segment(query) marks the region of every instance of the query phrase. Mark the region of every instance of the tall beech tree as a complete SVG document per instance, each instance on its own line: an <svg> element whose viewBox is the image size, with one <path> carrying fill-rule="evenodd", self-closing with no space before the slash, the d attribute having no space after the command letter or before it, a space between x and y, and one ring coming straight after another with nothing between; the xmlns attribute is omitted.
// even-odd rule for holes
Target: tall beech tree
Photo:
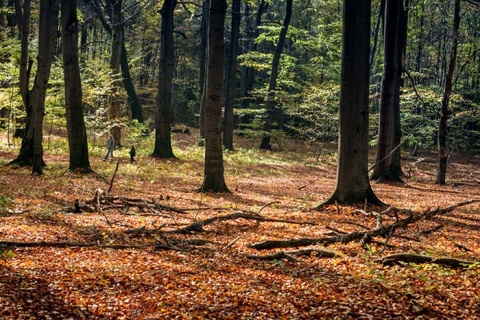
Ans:
<svg viewBox="0 0 480 320"><path fill-rule="evenodd" d="M43 123L45 111L45 104L47 88L57 39L58 27L58 18L60 7L60 0L40 0L39 25L38 53L37 58L38 65L35 80L30 99L33 111L33 147L32 174L36 174L41 175L45 164L43 160Z"/></svg>
<svg viewBox="0 0 480 320"><path fill-rule="evenodd" d="M205 120L205 148L204 181L199 191L204 192L210 191L217 192L230 192L225 182L224 175L224 167L222 147L222 129L221 125L222 111L222 94L224 59L224 42L223 38L224 32L225 17L227 6L226 0L210 0L208 26L208 49L207 60L208 65L206 79L206 97Z"/></svg>
<svg viewBox="0 0 480 320"><path fill-rule="evenodd" d="M87 137L83 111L82 98L82 88L80 75L78 41L78 37L79 27L77 15L77 0L61 0L61 16L62 36L63 64L65 87L65 97L66 117L69 148L69 170L74 170L78 169L84 172L90 172L91 170L89 161Z"/></svg>
<svg viewBox="0 0 480 320"><path fill-rule="evenodd" d="M157 110L156 115L156 123L155 146L152 156L162 158L171 158L175 157L172 150L171 138L170 113L172 101L172 86L174 71L174 12L177 2L176 0L165 0L160 11L162 16L161 27L161 54L159 68L159 72L158 91L156 105Z"/></svg>
<svg viewBox="0 0 480 320"><path fill-rule="evenodd" d="M381 203L371 188L368 176L368 146L369 112L369 68L370 34L371 0L343 0L343 29L342 52L341 88L340 97L340 133L338 151L336 187L331 197L323 203L328 204L336 202L350 204L361 201L366 201L379 204Z"/></svg>
<svg viewBox="0 0 480 320"><path fill-rule="evenodd" d="M454 20L452 36L452 41L449 65L444 84L444 89L441 107L441 111L438 134L438 146L439 156L438 169L436 183L442 185L444 185L446 181L446 176L448 155L447 134L448 130L447 125L447 121L449 113L449 102L452 89L452 82L456 61L458 42L460 19L460 0L455 0L454 13Z"/></svg>
<svg viewBox="0 0 480 320"><path fill-rule="evenodd" d="M277 85L277 80L280 63L280 60L289 26L292 14L292 0L286 0L286 7L284 21L280 32L279 37L274 53L269 83L265 103L266 115L263 130L265 135L263 137L260 145L260 149L271 149L271 139L270 132L271 132L273 123L280 120L281 111L275 104L275 92Z"/></svg>

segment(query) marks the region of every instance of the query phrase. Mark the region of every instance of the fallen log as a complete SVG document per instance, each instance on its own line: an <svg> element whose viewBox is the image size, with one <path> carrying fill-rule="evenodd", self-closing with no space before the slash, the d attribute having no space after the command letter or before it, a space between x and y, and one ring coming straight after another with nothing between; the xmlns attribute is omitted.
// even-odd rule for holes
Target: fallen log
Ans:
<svg viewBox="0 0 480 320"><path fill-rule="evenodd" d="M446 257L438 258L424 255L405 253L399 253L386 256L380 259L375 260L375 261L385 265L398 265L411 263L420 264L428 263L441 265L447 267L455 268L464 267L476 264L480 266L480 261L473 261L461 260L453 258L444 258Z"/></svg>

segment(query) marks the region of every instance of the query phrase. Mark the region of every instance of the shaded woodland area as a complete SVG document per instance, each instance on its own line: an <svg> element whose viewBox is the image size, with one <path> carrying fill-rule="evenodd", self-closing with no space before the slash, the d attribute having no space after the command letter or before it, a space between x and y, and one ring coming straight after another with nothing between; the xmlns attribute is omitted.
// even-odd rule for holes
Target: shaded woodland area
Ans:
<svg viewBox="0 0 480 320"><path fill-rule="evenodd" d="M479 270L480 142L480 2L476 0L308 0L207 1L53 0L0 1L0 289L0 319L201 319L437 318L476 319L480 313Z"/></svg>

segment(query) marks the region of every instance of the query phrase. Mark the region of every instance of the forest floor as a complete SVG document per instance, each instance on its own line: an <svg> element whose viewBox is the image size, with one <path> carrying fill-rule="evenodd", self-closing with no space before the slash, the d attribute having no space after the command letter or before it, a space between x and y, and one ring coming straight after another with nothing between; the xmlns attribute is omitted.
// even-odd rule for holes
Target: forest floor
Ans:
<svg viewBox="0 0 480 320"><path fill-rule="evenodd" d="M255 150L256 142L241 139L236 143L244 147L225 154L225 177L232 194L196 193L203 180L202 150L196 146L195 135L175 134L173 138L178 159L170 160L151 159L147 150L139 149L138 163L129 164L128 149L116 151L118 162L102 162L103 148L91 151L91 165L95 173L84 175L68 172L68 154L51 140L45 150L46 169L43 176L32 176L29 169L4 166L16 156L19 147L7 147L5 135L0 136L0 319L339 319L480 319L480 203L476 202L442 210L470 200L480 200L480 156L454 153L450 156L446 186L435 185L436 160L433 152L421 151L417 157L404 156L402 164L407 175L403 183L371 183L375 193L387 204L396 208L382 214L381 226L388 226L400 221L412 221L382 237L375 236L379 214L388 207L333 205L314 209L335 190L335 149L327 148L322 152L301 142L285 142L283 151L263 152ZM417 254L434 258L450 258L475 263L449 266L433 262L384 264L382 258L397 253ZM251 246L266 240L331 239L331 243L318 240L312 246L262 250ZM89 204L98 188L105 191L93 212L71 213L75 200ZM353 232L373 235L356 241L332 241ZM305 256L293 251L307 248L314 250Z"/></svg>

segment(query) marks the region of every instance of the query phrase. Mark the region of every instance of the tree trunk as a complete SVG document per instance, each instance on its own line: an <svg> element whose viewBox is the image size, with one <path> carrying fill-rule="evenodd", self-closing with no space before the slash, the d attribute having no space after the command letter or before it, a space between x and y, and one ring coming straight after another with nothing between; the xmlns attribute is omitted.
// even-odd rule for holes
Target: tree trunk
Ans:
<svg viewBox="0 0 480 320"><path fill-rule="evenodd" d="M14 164L22 166L32 165L33 150L32 109L30 103L30 93L29 88L30 74L33 63L33 60L29 59L28 53L29 49L29 44L31 8L31 0L25 0L22 8L20 0L16 0L15 4L18 26L20 30L21 44L20 71L19 83L22 100L26 114L25 127L23 130L16 130L14 136L18 137L22 137L22 141L20 151L16 159L12 160L9 164Z"/></svg>
<svg viewBox="0 0 480 320"><path fill-rule="evenodd" d="M349 204L361 201L367 201L373 203L381 203L371 188L368 177L368 166L369 84L370 19L371 9L371 0L344 0L343 17L343 41L340 104L340 135L338 151L336 188L333 194L324 204L334 203L336 201Z"/></svg>
<svg viewBox="0 0 480 320"><path fill-rule="evenodd" d="M57 36L58 26L59 0L46 0L40 1L38 54L37 56L38 64L33 91L31 98L31 102L33 107L33 147L32 174L42 175L43 171L44 162L43 159L43 146L42 142L43 136L43 122L45 110L45 103L47 87L54 53Z"/></svg>
<svg viewBox="0 0 480 320"><path fill-rule="evenodd" d="M454 19L452 38L452 44L449 65L445 80L444 91L442 101L441 112L438 135L438 140L439 160L436 184L444 185L446 181L446 177L448 153L447 138L448 131L447 124L447 120L449 112L449 101L452 88L452 80L455 67L457 51L458 40L460 20L460 0L455 0Z"/></svg>
<svg viewBox="0 0 480 320"><path fill-rule="evenodd" d="M132 119L136 119L139 123L143 123L144 121L141 102L137 95L132 79L130 72L130 70L125 43L125 36L123 32L122 33L121 61L122 79L123 85L127 93L130 107L131 115Z"/></svg>
<svg viewBox="0 0 480 320"><path fill-rule="evenodd" d="M205 134L205 120L206 98L206 78L207 68L208 44L208 12L210 5L210 0L204 0L202 8L201 28L200 51L200 91L201 97L199 115L200 146L204 144Z"/></svg>
<svg viewBox="0 0 480 320"><path fill-rule="evenodd" d="M110 131L114 138L117 146L121 146L121 130L119 125L115 123L120 119L121 115L120 100L121 72L120 67L121 63L122 41L123 36L122 13L122 0L110 0L111 10L112 32L111 53L109 61L113 79L112 86L109 98L108 119L114 123Z"/></svg>
<svg viewBox="0 0 480 320"><path fill-rule="evenodd" d="M238 57L240 29L241 15L240 9L241 0L232 0L232 16L231 37L230 41L231 45L228 64L227 67L227 77L226 82L227 86L226 93L224 118L223 143L226 149L233 150L234 112L234 108L236 88L237 58Z"/></svg>
<svg viewBox="0 0 480 320"><path fill-rule="evenodd" d="M255 16L255 21L252 26L249 16L249 12L250 12L248 4L246 4L246 10L245 15L247 16L246 20L247 28L246 32L247 36L244 52L250 52L258 50L255 41L259 34L259 27L262 22L262 17L263 13L268 9L269 3L264 0L262 0L259 5L258 9ZM251 67L244 66L242 69L241 92L241 105L240 103L242 109L249 108L249 104L251 101L251 96L250 92L253 88L255 76L255 69Z"/></svg>
<svg viewBox="0 0 480 320"><path fill-rule="evenodd" d="M112 0L112 11L108 13L109 16L112 22L112 26L109 25L103 14L100 6L97 1L92 1L93 7L104 28L111 37L112 35L112 46L115 40L115 45L119 47L118 40L119 33L121 33L121 48L116 48L115 50L120 50L120 58L116 57L114 58L121 61L116 63L120 65L123 85L127 93L132 117L132 119L136 119L140 123L144 122L142 107L140 100L138 97L132 80L125 43L125 39L122 17L118 10L121 10L122 4L121 5L122 0L116 1L117 0ZM116 17L114 17L114 10L117 10ZM114 5L118 5L120 8L113 8ZM115 23L114 23L114 19L121 19ZM115 39L113 35L114 31L116 34ZM110 59L110 63L112 63L112 56ZM118 83L117 88L120 87Z"/></svg>
<svg viewBox="0 0 480 320"><path fill-rule="evenodd" d="M397 96L399 84L397 82L400 78L401 68L399 64L401 59L398 58L400 45L399 41L400 23L399 25L400 8L403 4L403 0L386 0L386 13L384 37L384 66L380 100L379 129L375 166L371 178L380 181L385 180L402 181L394 165L395 133L395 104L398 100Z"/></svg>
<svg viewBox="0 0 480 320"><path fill-rule="evenodd" d="M224 63L224 44L223 40L225 16L227 5L226 0L211 0L209 9L208 46L208 67L206 77L207 81L206 96L207 100L205 112L205 158L204 171L205 175L203 183L200 189L201 192L213 191L214 192L230 192L224 180L224 169L222 147L222 130L221 126L223 73Z"/></svg>
<svg viewBox="0 0 480 320"><path fill-rule="evenodd" d="M373 37L373 45L372 49L370 53L370 64L369 62L370 70L370 75L373 75L373 67L375 63L375 61L377 50L378 38L381 24L384 23L385 11L385 4L386 0L381 0L378 13L377 20L375 26Z"/></svg>
<svg viewBox="0 0 480 320"><path fill-rule="evenodd" d="M275 50L272 64L272 68L269 83L266 99L265 110L266 108L266 116L263 128L264 134L260 145L260 149L271 149L271 138L270 134L273 125L276 120L278 121L281 113L282 113L275 104L275 93L281 54L282 53L292 14L292 0L286 0L286 10L283 24Z"/></svg>
<svg viewBox="0 0 480 320"><path fill-rule="evenodd" d="M88 148L82 101L82 88L80 76L78 49L78 32L77 5L76 0L61 0L61 7L62 40L63 48L63 63L65 87L65 95L66 117L70 157L69 166L69 170L73 171L79 169L83 172L91 172L88 154Z"/></svg>
<svg viewBox="0 0 480 320"><path fill-rule="evenodd" d="M177 2L176 0L165 0L160 11L162 17L161 24L161 55L159 67L159 76L157 102L155 146L152 156L162 158L174 158L171 142L171 127L170 125L172 97L172 86L174 70L174 40L173 33L174 29L173 18L174 12Z"/></svg>
<svg viewBox="0 0 480 320"><path fill-rule="evenodd" d="M397 38L397 65L398 69L397 76L395 97L394 106L394 142L395 148L401 144L402 134L401 123L400 100L400 89L404 84L403 74L405 70L406 58L406 53L408 30L408 20L410 1L408 0L401 0L399 6L399 10ZM404 175L401 165L401 148L397 148L394 152L393 165L393 169L396 176L400 177Z"/></svg>

